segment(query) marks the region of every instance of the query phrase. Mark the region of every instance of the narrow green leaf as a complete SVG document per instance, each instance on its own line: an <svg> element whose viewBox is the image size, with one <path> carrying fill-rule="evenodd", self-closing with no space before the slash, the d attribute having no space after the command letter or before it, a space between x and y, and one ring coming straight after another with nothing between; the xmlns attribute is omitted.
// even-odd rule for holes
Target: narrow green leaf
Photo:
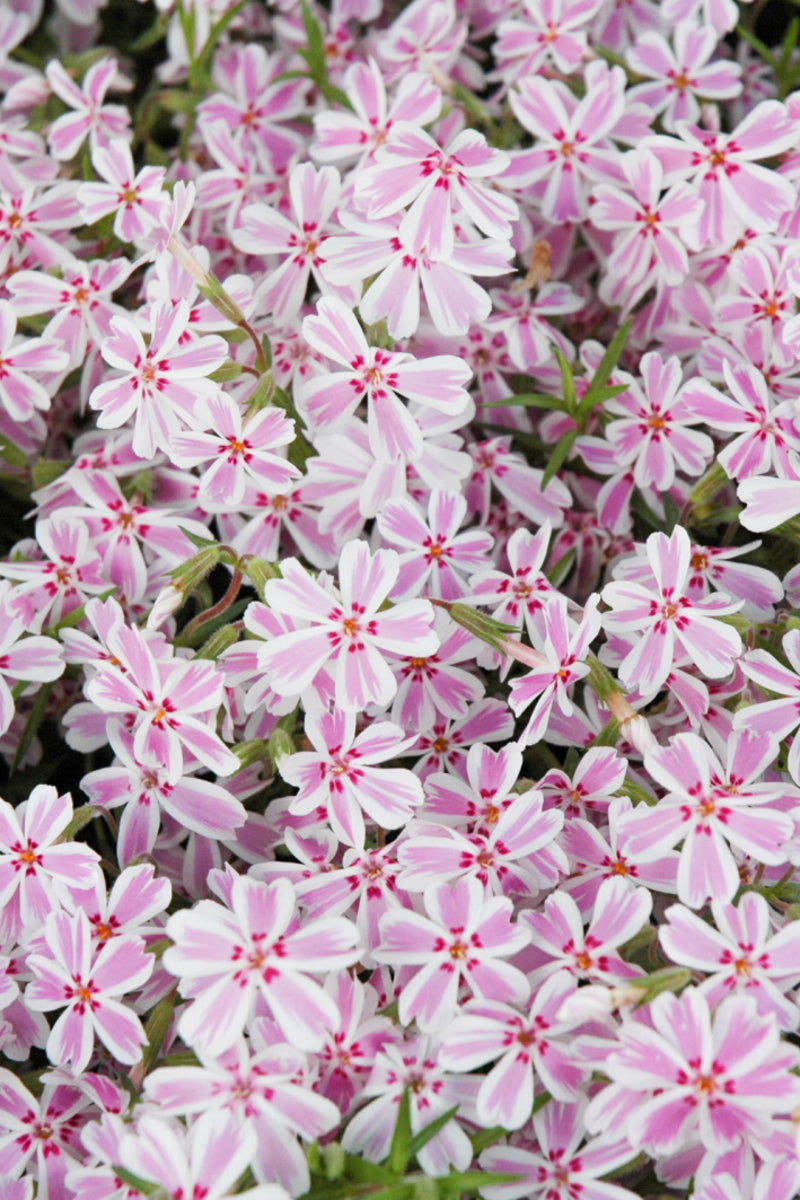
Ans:
<svg viewBox="0 0 800 1200"><path fill-rule="evenodd" d="M196 60L196 65L199 70L207 74L212 56L222 35L244 8L249 0L238 0L238 2L225 12L212 26L207 40Z"/></svg>
<svg viewBox="0 0 800 1200"><path fill-rule="evenodd" d="M569 408L565 400L547 394L531 393L521 393L513 395L501 400L493 401L481 404L485 408L521 406L568 412Z"/></svg>
<svg viewBox="0 0 800 1200"><path fill-rule="evenodd" d="M576 427L567 431L561 438L554 448L543 474L540 490L544 490L570 456L573 445L579 435L579 431Z"/></svg>
<svg viewBox="0 0 800 1200"><path fill-rule="evenodd" d="M182 526L179 527L181 531L193 545L199 549L203 549L209 547L218 547L219 543L214 538L205 538L195 534Z"/></svg>
<svg viewBox="0 0 800 1200"><path fill-rule="evenodd" d="M24 468L28 466L28 456L14 443L9 439L4 437L0 443L0 454L9 465L20 468Z"/></svg>
<svg viewBox="0 0 800 1200"><path fill-rule="evenodd" d="M546 573L548 580L557 589L566 578L572 568L577 552L574 546L565 552Z"/></svg>
<svg viewBox="0 0 800 1200"><path fill-rule="evenodd" d="M467 1171L463 1172L453 1172L449 1175L440 1178L439 1183L441 1188L446 1192L476 1192L486 1187L512 1183L522 1178L520 1174L504 1172L474 1171Z"/></svg>
<svg viewBox="0 0 800 1200"><path fill-rule="evenodd" d="M162 998L151 1012L145 1027L147 1041L142 1060L143 1072L145 1076L153 1069L167 1034L174 1015L175 996L174 992Z"/></svg>
<svg viewBox="0 0 800 1200"><path fill-rule="evenodd" d="M10 769L10 774L14 775L43 721L53 686L53 682L42 684L36 695L21 734Z"/></svg>
<svg viewBox="0 0 800 1200"><path fill-rule="evenodd" d="M114 1165L112 1169L117 1178L125 1183L130 1187L144 1195L152 1195L161 1190L158 1184L141 1178L119 1165Z"/></svg>
<svg viewBox="0 0 800 1200"><path fill-rule="evenodd" d="M474 1157L484 1150L505 1136L507 1130L501 1126L495 1126L488 1129L482 1130L470 1138Z"/></svg>
<svg viewBox="0 0 800 1200"><path fill-rule="evenodd" d="M563 398L567 406L566 411L573 414L576 412L577 408L575 384L572 366L560 350L554 346L554 353L560 369L562 381Z"/></svg>
<svg viewBox="0 0 800 1200"><path fill-rule="evenodd" d="M412 1138L409 1148L409 1157L413 1157L422 1149L451 1121L458 1111L460 1105L455 1105L427 1125Z"/></svg>
<svg viewBox="0 0 800 1200"><path fill-rule="evenodd" d="M410 1148L412 1139L410 1116L410 1091L406 1086L400 1101L387 1162L388 1167L397 1175L402 1176L405 1172L411 1156Z"/></svg>
<svg viewBox="0 0 800 1200"><path fill-rule="evenodd" d="M597 368L594 373L589 390L601 388L606 384L613 370L618 364L630 333L633 321L631 317L620 326L614 335L605 351Z"/></svg>

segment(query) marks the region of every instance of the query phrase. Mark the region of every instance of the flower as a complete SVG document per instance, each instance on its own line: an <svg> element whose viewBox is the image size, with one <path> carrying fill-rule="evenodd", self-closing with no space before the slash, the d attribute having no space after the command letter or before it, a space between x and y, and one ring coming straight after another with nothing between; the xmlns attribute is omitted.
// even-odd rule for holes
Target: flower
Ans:
<svg viewBox="0 0 800 1200"><path fill-rule="evenodd" d="M522 971L502 960L517 953L529 940L527 932L511 923L512 903L504 897L487 897L481 884L474 878L465 878L451 886L445 883L431 885L424 892L423 901L428 917L403 909L386 912L380 922L381 944L372 952L376 961L390 963L393 967L416 966L420 968L405 981L399 1000L399 1016L404 1025L414 1020L424 1032L444 1029L456 1011L459 986L463 982L479 997L507 1002L526 1000L530 990Z"/></svg>
<svg viewBox="0 0 800 1200"><path fill-rule="evenodd" d="M427 601L416 600L394 605L387 611L380 611L400 572L398 557L392 550L379 550L373 556L364 542L350 541L342 550L339 563L339 598L331 594L310 577L295 558L284 559L281 566L282 579L269 581L265 588L266 603L277 612L310 621L310 627L278 635L268 645L261 660L270 677L273 688L281 695L300 693L331 658L335 658L335 695L337 705L348 713L361 710L371 703L387 706L397 692L397 681L384 659L384 654L424 656L437 650L438 638L433 630L434 611Z"/></svg>
<svg viewBox="0 0 800 1200"><path fill-rule="evenodd" d="M143 939L133 936L114 937L93 948L90 923L86 913L80 910L73 915L63 912L51 912L44 923L44 938L48 953L29 954L27 962L35 977L25 990L25 1001L36 1012L65 1008L51 1030L47 1045L48 1057L57 1065L70 1064L76 1074L83 1072L91 1058L96 1035L118 1061L128 1064L137 1062L147 1038L140 1020L119 998L143 985L151 975L156 960L145 952Z"/></svg>
<svg viewBox="0 0 800 1200"><path fill-rule="evenodd" d="M662 533L651 534L646 541L646 551L656 587L646 587L638 583L612 582L603 589L602 598L612 611L603 615L602 622L607 630L625 635L641 633L624 656L619 668L620 681L627 687L638 687L643 694L652 694L662 686L670 672L678 647L688 654L702 673L710 678L720 678L730 673L736 660L742 653L741 639L735 629L715 619L736 611L741 607L742 601L731 603L719 592L697 601L687 595L691 556L691 540L683 527L677 525L669 537Z"/></svg>
<svg viewBox="0 0 800 1200"><path fill-rule="evenodd" d="M790 1112L800 1095L800 1083L792 1071L799 1057L796 1049L780 1041L774 1018L758 1016L754 999L738 995L725 998L712 1015L708 1001L691 986L678 997L668 993L657 996L649 1007L652 1026L630 1019L619 1031L619 1048L607 1057L604 1069L612 1081L592 1101L584 1119L589 1130L624 1134L633 1148L643 1148L659 1157L673 1154L698 1139L716 1157L742 1141L747 1145L772 1133L771 1116Z"/></svg>
<svg viewBox="0 0 800 1200"><path fill-rule="evenodd" d="M325 1031L338 1028L339 1014L331 998L308 974L337 970L355 963L359 956L357 931L350 921L337 917L297 924L295 917L296 897L292 885L283 878L270 883L235 875L230 883L229 908L206 899L169 917L167 933L174 943L164 954L164 966L179 979L179 989L192 1001L180 1018L178 1030L186 1043L213 1057L229 1049L253 1018L257 998L262 997L288 1042L300 1049L317 1049L322 1045Z"/></svg>
<svg viewBox="0 0 800 1200"><path fill-rule="evenodd" d="M217 387L207 377L226 360L228 352L224 339L213 335L192 340L182 346L178 346L188 326L189 305L181 299L175 306L164 302L153 305L151 311L151 336L147 346L136 324L123 316L111 319L112 334L102 342L101 351L107 363L123 373L121 377L99 384L90 395L89 406L99 412L98 427L105 429L116 429L134 417L133 450L142 458L152 458L157 449L170 451L173 439L186 427L194 428L211 424L205 402L217 395Z"/></svg>

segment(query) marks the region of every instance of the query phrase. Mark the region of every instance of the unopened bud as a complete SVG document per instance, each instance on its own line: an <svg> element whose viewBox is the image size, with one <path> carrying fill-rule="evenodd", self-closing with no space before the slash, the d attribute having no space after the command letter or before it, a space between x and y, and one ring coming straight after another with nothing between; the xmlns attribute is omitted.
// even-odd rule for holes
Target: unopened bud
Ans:
<svg viewBox="0 0 800 1200"><path fill-rule="evenodd" d="M281 762L295 753L296 749L293 739L286 729L277 726L273 731L268 741L268 753L275 767L279 769Z"/></svg>
<svg viewBox="0 0 800 1200"><path fill-rule="evenodd" d="M147 618L146 625L147 630L157 630L183 605L185 598L185 592L174 584L169 584L160 591Z"/></svg>

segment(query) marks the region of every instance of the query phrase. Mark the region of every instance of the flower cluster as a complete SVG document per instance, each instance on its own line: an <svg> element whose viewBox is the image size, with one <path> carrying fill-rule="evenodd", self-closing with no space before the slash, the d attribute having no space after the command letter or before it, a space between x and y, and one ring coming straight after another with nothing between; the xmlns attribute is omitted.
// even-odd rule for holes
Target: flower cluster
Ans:
<svg viewBox="0 0 800 1200"><path fill-rule="evenodd" d="M800 67L797 19L746 0L411 0L155 0L10 0L0 8L0 1194L13 1200L188 1200L480 1196L487 1200L629 1200L658 1193L708 1200L790 1200L800 1193L800 398Z"/></svg>

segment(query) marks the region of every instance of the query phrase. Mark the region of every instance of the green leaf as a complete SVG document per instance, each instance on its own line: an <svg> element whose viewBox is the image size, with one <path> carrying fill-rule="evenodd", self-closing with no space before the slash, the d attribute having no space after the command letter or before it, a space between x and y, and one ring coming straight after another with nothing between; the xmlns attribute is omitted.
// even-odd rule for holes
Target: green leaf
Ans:
<svg viewBox="0 0 800 1200"><path fill-rule="evenodd" d="M442 1177L438 1180L440 1187L445 1193L452 1192L476 1192L486 1187L512 1183L522 1178L520 1174L504 1172L474 1171L466 1171L464 1172L453 1172L449 1175Z"/></svg>
<svg viewBox="0 0 800 1200"><path fill-rule="evenodd" d="M214 538L205 538L195 534L182 526L179 526L180 530L194 546L200 549L204 549L208 547L219 547L219 543Z"/></svg>
<svg viewBox="0 0 800 1200"><path fill-rule="evenodd" d="M428 1124L412 1138L409 1148L410 1157L414 1157L426 1145L451 1121L458 1111L460 1105L455 1105Z"/></svg>
<svg viewBox="0 0 800 1200"><path fill-rule="evenodd" d="M113 1165L112 1169L117 1178L125 1183L130 1187L144 1195L152 1195L161 1190L159 1184L142 1179L119 1165Z"/></svg>
<svg viewBox="0 0 800 1200"><path fill-rule="evenodd" d="M28 455L9 439L4 437L0 442L0 454L9 465L19 468L26 468L28 465Z"/></svg>
<svg viewBox="0 0 800 1200"><path fill-rule="evenodd" d="M10 769L10 775L14 774L25 755L34 737L42 724L54 683L50 682L42 684L37 693L21 734Z"/></svg>
<svg viewBox="0 0 800 1200"><path fill-rule="evenodd" d="M629 317L617 331L608 346L594 374L588 392L602 388L607 382L613 370L618 364L631 330L633 320Z"/></svg>
<svg viewBox="0 0 800 1200"><path fill-rule="evenodd" d="M484 1150L505 1136L507 1130L501 1126L495 1126L488 1129L481 1130L470 1139L474 1156L476 1156Z"/></svg>
<svg viewBox="0 0 800 1200"><path fill-rule="evenodd" d="M560 439L553 450L543 474L539 490L544 491L547 486L570 456L574 444L580 432L576 427L567 431Z"/></svg>
<svg viewBox="0 0 800 1200"><path fill-rule="evenodd" d="M565 579L571 570L577 553L576 548L573 546L565 552L546 573L546 577L553 586L558 588Z"/></svg>
<svg viewBox="0 0 800 1200"><path fill-rule="evenodd" d="M249 0L240 0L222 15L211 28L208 38L196 61L197 66L202 72L207 73L215 49L222 35L247 4Z"/></svg>
<svg viewBox="0 0 800 1200"><path fill-rule="evenodd" d="M147 1042L142 1061L143 1073L145 1077L153 1069L164 1042L174 1015L175 997L174 992L162 998L151 1012L145 1027Z"/></svg>
<svg viewBox="0 0 800 1200"><path fill-rule="evenodd" d="M568 406L565 400L547 394L531 393L521 393L510 396L505 399L483 403L481 407L488 408L521 406L569 412Z"/></svg>
<svg viewBox="0 0 800 1200"><path fill-rule="evenodd" d="M410 1088L406 1086L401 1097L387 1161L388 1167L397 1175L404 1175L411 1156L410 1149L412 1138L410 1115Z"/></svg>
<svg viewBox="0 0 800 1200"><path fill-rule="evenodd" d="M62 475L72 465L69 461L38 458L31 467L31 478L34 489L39 489L51 483Z"/></svg>
<svg viewBox="0 0 800 1200"><path fill-rule="evenodd" d="M577 410L575 383L573 370L571 365L558 347L554 347L554 353L561 372L563 396L567 412L574 414Z"/></svg>

